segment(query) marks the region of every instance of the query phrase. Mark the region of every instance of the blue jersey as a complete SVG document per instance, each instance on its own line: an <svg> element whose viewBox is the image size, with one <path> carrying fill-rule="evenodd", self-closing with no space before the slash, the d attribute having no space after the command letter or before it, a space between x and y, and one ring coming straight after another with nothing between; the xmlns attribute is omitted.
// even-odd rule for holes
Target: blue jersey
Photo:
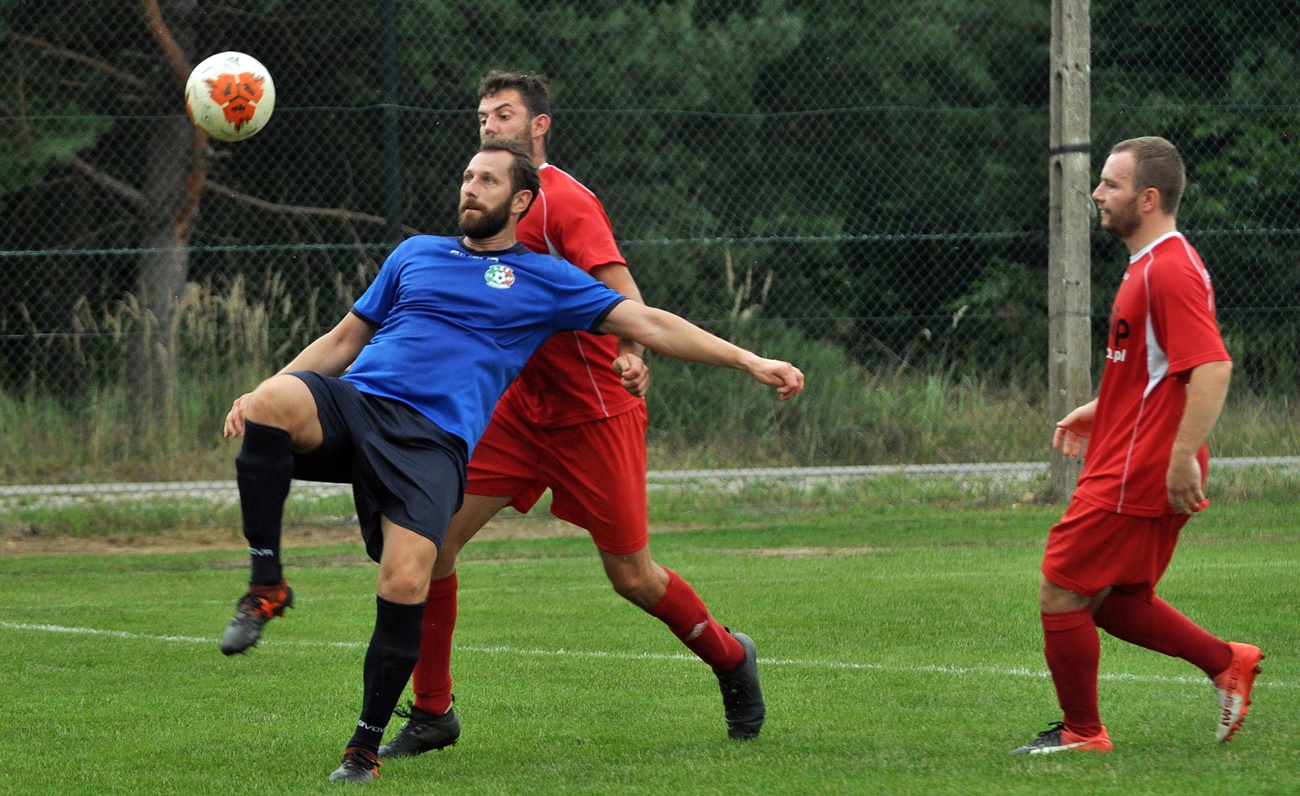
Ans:
<svg viewBox="0 0 1300 796"><path fill-rule="evenodd" d="M562 259L533 253L518 245L506 251L478 252L465 247L455 238L418 236L401 243L388 258L374 281L351 311L378 329L344 377L362 392L398 400L416 409L443 429L465 441L470 454L485 429L497 401L536 349L557 331L592 331L624 297Z"/></svg>

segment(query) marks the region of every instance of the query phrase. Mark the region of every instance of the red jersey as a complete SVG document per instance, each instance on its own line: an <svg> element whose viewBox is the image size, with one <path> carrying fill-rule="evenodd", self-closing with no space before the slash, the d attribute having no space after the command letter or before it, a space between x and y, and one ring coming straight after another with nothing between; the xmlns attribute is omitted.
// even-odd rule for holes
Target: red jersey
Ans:
<svg viewBox="0 0 1300 796"><path fill-rule="evenodd" d="M594 335L583 332L563 332L552 337L535 352L508 391L523 407L529 421L543 427L559 427L615 416L642 404L644 400L628 394L610 366L617 355L617 338L612 335ZM548 163L540 168L541 192L516 229L519 242L533 251L560 257L585 271L607 264L626 265L613 236L612 226L597 196L571 176Z"/></svg>
<svg viewBox="0 0 1300 796"><path fill-rule="evenodd" d="M1101 509L1121 514L1154 517L1175 512L1168 502L1166 480L1172 445L1186 405L1186 391L1191 369L1210 362L1231 360L1217 327L1214 294L1210 277L1197 253L1179 232L1167 234L1131 257L1113 305L1108 327L1106 362L1099 391L1096 414L1075 496ZM1204 445L1197 455L1203 478L1208 471L1208 448Z"/></svg>

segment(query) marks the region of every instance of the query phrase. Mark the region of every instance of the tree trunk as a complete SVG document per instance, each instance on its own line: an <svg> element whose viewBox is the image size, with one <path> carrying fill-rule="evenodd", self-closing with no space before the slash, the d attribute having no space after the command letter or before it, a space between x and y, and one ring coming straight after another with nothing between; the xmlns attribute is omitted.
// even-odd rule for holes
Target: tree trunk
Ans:
<svg viewBox="0 0 1300 796"><path fill-rule="evenodd" d="M153 126L148 148L144 195L142 252L136 279L138 334L133 338L128 361L134 418L146 425L161 416L168 416L174 404L177 375L178 310L187 282L189 259L188 246L207 164L205 136L199 136L183 108L183 86L194 45L197 0L143 0L143 14L163 50L169 68L156 73L161 114L175 114Z"/></svg>
<svg viewBox="0 0 1300 796"><path fill-rule="evenodd" d="M177 309L187 281L189 226L194 212L184 213L185 190L194 156L193 126L182 116L156 124L149 147L143 249L137 271L135 293L138 304L138 334L133 340L130 368L136 409L152 417L171 407L175 391L176 361Z"/></svg>

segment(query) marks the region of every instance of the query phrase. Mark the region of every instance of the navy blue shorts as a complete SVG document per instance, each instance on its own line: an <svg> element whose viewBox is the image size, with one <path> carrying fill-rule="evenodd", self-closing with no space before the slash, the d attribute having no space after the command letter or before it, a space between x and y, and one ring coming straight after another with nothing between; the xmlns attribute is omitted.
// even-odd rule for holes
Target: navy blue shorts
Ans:
<svg viewBox="0 0 1300 796"><path fill-rule="evenodd" d="M362 393L351 382L302 371L290 374L304 381L313 395L324 437L321 447L307 454L295 454L295 479L352 484L357 515L369 557L379 562L383 545L380 516L433 541L440 549L452 517L461 505L466 484L466 445L411 407L394 400Z"/></svg>

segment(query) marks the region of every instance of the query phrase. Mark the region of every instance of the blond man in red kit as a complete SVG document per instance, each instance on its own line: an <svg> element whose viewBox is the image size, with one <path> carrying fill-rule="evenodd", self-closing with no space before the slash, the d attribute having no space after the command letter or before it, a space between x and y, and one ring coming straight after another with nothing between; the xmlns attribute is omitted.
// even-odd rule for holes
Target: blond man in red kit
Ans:
<svg viewBox="0 0 1300 796"><path fill-rule="evenodd" d="M1173 144L1161 138L1145 137L1120 142L1111 151L1094 194L1102 228L1123 240L1132 254L1110 314L1106 362L1097 399L1074 410L1057 424L1053 444L1069 457L1086 454L1084 467L1068 510L1050 532L1043 560L1039 599L1047 661L1064 718L1012 753L1043 754L1069 751L1109 752L1114 748L1099 714L1097 687L1100 649L1097 627L1122 640L1191 662L1212 679L1219 705L1216 738L1228 742L1244 721L1262 653L1258 647L1217 639L1157 596L1155 588L1170 562L1182 527L1192 515L1208 506L1204 491L1208 469L1208 438L1226 398L1233 365L1216 326L1214 288L1198 254L1176 228L1176 215L1186 179L1182 159Z"/></svg>

